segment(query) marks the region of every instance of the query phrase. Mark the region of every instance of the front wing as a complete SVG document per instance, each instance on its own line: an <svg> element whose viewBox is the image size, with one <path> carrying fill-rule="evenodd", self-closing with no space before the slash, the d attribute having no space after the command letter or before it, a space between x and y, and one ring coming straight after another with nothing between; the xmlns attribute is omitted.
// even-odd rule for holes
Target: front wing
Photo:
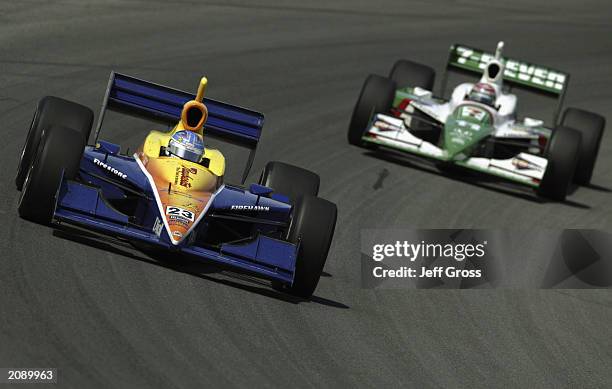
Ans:
<svg viewBox="0 0 612 389"><path fill-rule="evenodd" d="M382 114L376 114L368 129L361 138L365 142L386 147L430 159L453 164L469 169L499 177L535 188L539 187L547 166L547 159L527 153L520 153L511 159L497 159L477 157L468 157L464 159L451 159L445 150L434 144L417 137L407 130L402 119Z"/></svg>
<svg viewBox="0 0 612 389"><path fill-rule="evenodd" d="M176 246L169 241L168 234L163 231L164 225L156 222L151 229L132 224L127 216L119 212L107 203L98 188L63 179L58 190L53 220L56 225L65 224L73 225L122 240L143 242L167 251L178 253L250 273L265 278L288 284L293 282L299 245L265 236L260 234L254 239L246 242L226 243L222 244L219 250L215 250L190 244L189 242Z"/></svg>

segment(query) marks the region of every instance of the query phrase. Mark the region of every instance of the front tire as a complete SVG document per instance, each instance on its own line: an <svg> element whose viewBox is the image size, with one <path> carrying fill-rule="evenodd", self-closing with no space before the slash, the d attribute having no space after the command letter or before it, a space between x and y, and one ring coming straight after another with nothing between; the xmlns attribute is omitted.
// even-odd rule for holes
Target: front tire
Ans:
<svg viewBox="0 0 612 389"><path fill-rule="evenodd" d="M320 184L320 177L315 173L305 169L281 162L276 161L272 161L267 163L261 175L259 182L260 184L271 188L276 192L285 195L294 203L302 195L317 196Z"/></svg>
<svg viewBox="0 0 612 389"><path fill-rule="evenodd" d="M395 82L387 78L376 75L369 75L365 81L353 111L347 136L349 144L360 146L364 146L362 138L373 115L377 113L386 113L391 109L395 95L396 87Z"/></svg>
<svg viewBox="0 0 612 389"><path fill-rule="evenodd" d="M299 244L299 248L293 284L283 289L291 294L303 298L310 298L317 286L326 261L333 237L337 218L337 209L335 204L321 198L310 196L302 196L294 206L293 216L288 236L288 240L293 243Z"/></svg>
<svg viewBox="0 0 612 389"><path fill-rule="evenodd" d="M407 60L397 60L390 72L389 78L395 82L398 90L408 87L418 87L429 91L433 91L435 80L435 70L428 66ZM440 129L428 123L428 121L432 121L431 117L415 108L411 115L413 119L411 125L410 132L419 138L431 143L435 144L439 141L441 133ZM426 120L424 122L418 118Z"/></svg>
<svg viewBox="0 0 612 389"><path fill-rule="evenodd" d="M68 179L74 179L78 172L81 158L85 145L85 139L81 132L65 127L50 127L43 131L39 146L32 163L27 172L18 206L19 215L23 218L41 224L49 224L52 220L58 189L63 176Z"/></svg>
<svg viewBox="0 0 612 389"><path fill-rule="evenodd" d="M398 60L393 66L390 73L389 78L395 82L398 90L408 87L419 87L431 91L433 90L435 79L435 71L431 67L407 60Z"/></svg>
<svg viewBox="0 0 612 389"><path fill-rule="evenodd" d="M16 188L21 191L29 168L33 161L36 152L39 146L43 130L49 129L52 126L61 126L73 129L82 135L87 142L92 126L94 114L92 110L82 105L53 96L46 96L40 100L35 111L21 155L15 180Z"/></svg>
<svg viewBox="0 0 612 389"><path fill-rule="evenodd" d="M582 136L582 141L579 153L579 157L574 178L574 182L581 185L586 185L590 183L592 176L605 126L605 118L600 115L576 108L569 108L564 111L561 125L572 128L580 132Z"/></svg>
<svg viewBox="0 0 612 389"><path fill-rule="evenodd" d="M554 130L548 147L546 155L548 162L545 173L538 189L538 195L550 198L554 200L561 201L565 200L577 166L578 162L581 144L581 134L572 128L560 126Z"/></svg>

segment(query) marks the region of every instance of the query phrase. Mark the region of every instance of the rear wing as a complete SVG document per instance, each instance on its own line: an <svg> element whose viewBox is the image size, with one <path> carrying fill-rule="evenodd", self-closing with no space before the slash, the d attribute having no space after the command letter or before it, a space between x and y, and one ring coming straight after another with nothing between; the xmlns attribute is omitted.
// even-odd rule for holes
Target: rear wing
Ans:
<svg viewBox="0 0 612 389"><path fill-rule="evenodd" d="M552 97L558 99L558 106L554 116L555 124L560 111L568 85L570 76L569 73L519 60L503 57L502 60L505 65L503 76L504 82L509 85L519 87L530 91L547 95ZM462 71L477 74L482 74L485 67L489 61L495 57L494 54L485 52L485 51L460 44L454 44L450 48L446 69ZM446 86L446 75L445 78L443 88L441 93L444 93Z"/></svg>
<svg viewBox="0 0 612 389"><path fill-rule="evenodd" d="M171 126L179 122L183 105L188 101L195 99L194 94L153 83L123 74L111 72L104 100L102 105L95 132L95 142L97 143L105 113L107 109L133 116L137 116ZM251 168L264 123L264 117L261 113L204 97L203 103L208 107L208 118L204 128L205 135L235 144L249 148L250 153L243 177L244 182Z"/></svg>

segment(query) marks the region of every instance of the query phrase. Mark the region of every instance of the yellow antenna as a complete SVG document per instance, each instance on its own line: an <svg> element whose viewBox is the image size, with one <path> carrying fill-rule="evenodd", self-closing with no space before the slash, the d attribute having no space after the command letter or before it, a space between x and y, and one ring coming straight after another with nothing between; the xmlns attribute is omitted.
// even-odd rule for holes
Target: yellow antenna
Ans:
<svg viewBox="0 0 612 389"><path fill-rule="evenodd" d="M205 90L207 85L207 79L206 77L202 77L200 81L195 101L202 102L204 97Z"/></svg>

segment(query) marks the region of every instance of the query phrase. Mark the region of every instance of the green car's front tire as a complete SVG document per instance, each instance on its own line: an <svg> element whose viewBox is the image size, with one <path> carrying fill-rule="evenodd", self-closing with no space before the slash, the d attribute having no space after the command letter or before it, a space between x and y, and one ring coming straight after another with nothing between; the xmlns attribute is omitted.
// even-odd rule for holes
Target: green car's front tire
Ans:
<svg viewBox="0 0 612 389"><path fill-rule="evenodd" d="M391 69L389 78L395 82L398 89L409 87L419 87L431 91L433 90L435 79L435 70L428 66L407 60L398 60Z"/></svg>
<svg viewBox="0 0 612 389"><path fill-rule="evenodd" d="M606 122L603 116L577 108L567 108L564 113L561 125L572 128L580 132L582 136L582 141L579 153L579 158L574 178L574 182L581 185L586 185L590 183L598 153Z"/></svg>
<svg viewBox="0 0 612 389"><path fill-rule="evenodd" d="M377 113L386 113L391 109L395 95L396 87L395 82L387 78L376 75L369 75L365 81L353 111L347 136L349 144L359 146L364 146L362 138L373 115Z"/></svg>
<svg viewBox="0 0 612 389"><path fill-rule="evenodd" d="M565 200L574 176L578 162L581 143L581 134L574 129L567 127L560 126L554 130L547 149L546 156L548 162L545 173L538 189L538 195L560 201Z"/></svg>

